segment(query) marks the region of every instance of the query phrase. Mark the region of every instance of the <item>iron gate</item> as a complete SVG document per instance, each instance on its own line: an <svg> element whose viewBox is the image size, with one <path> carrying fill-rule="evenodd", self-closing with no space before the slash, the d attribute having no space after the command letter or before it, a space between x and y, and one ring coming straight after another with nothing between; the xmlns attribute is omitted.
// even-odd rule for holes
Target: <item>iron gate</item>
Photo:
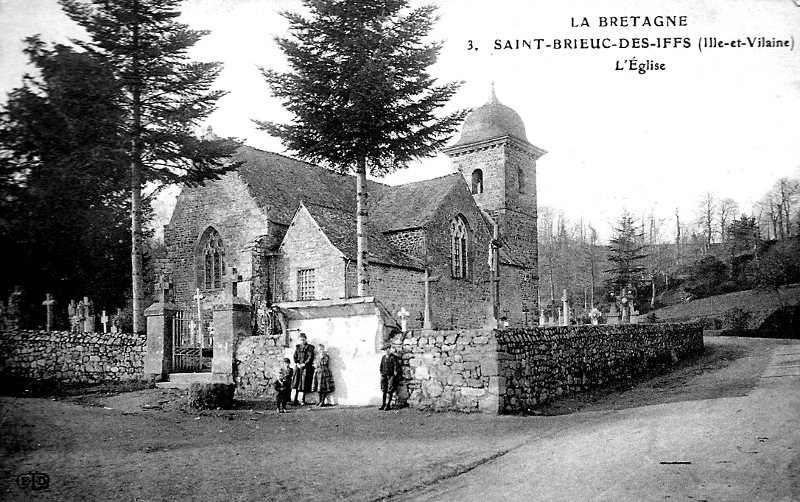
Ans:
<svg viewBox="0 0 800 502"><path fill-rule="evenodd" d="M172 373L189 372L202 372L211 370L211 361L213 357L213 340L209 326L197 323L188 317L184 311L178 311L173 319L172 332L173 338Z"/></svg>

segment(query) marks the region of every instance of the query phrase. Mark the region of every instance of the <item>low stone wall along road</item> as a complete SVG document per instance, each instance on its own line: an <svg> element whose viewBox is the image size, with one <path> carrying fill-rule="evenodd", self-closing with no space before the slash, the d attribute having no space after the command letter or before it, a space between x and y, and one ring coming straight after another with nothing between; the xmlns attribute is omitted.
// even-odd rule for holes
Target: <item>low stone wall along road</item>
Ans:
<svg viewBox="0 0 800 502"><path fill-rule="evenodd" d="M800 501L800 341L706 337L704 353L682 359L669 372L643 380L626 380L609 387L565 395L535 409L536 415L499 415L484 413L429 412L408 408L386 412L373 407L290 407L289 414L278 414L270 401L239 401L234 409L194 412L186 409L186 392L172 389L148 389L125 392L109 383L87 389L61 389L59 394L23 387L0 398L0 501L118 500L123 501L364 501L769 501Z"/></svg>

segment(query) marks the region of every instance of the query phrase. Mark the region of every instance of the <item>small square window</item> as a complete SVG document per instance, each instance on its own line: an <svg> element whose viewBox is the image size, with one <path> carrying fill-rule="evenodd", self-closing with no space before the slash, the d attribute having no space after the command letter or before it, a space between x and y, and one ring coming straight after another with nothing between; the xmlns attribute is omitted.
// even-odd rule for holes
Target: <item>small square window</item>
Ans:
<svg viewBox="0 0 800 502"><path fill-rule="evenodd" d="M315 298L314 283L314 269L305 269L303 270L299 270L297 274L297 284L298 300L312 300Z"/></svg>

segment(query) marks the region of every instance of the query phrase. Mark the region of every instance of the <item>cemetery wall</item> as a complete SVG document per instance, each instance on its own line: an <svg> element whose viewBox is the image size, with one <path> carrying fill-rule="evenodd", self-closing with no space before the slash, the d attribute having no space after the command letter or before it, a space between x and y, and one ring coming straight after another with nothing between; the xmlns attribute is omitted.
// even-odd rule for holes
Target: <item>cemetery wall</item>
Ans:
<svg viewBox="0 0 800 502"><path fill-rule="evenodd" d="M511 329L494 332L497 339L500 385L502 396L500 404L502 412L519 412L562 395L583 391L630 378L661 366L703 351L702 327L697 324L655 324L639 325L627 325L549 327L530 329Z"/></svg>
<svg viewBox="0 0 800 502"><path fill-rule="evenodd" d="M499 376L497 352L497 341L491 329L472 330L424 330L412 331L403 340L394 340L397 354L401 355L403 368L403 384L397 398L415 408L430 409L441 411L484 412L497 413L499 409Z"/></svg>
<svg viewBox="0 0 800 502"><path fill-rule="evenodd" d="M234 379L237 397L262 398L274 398L274 390L272 386L277 375L282 365L285 349L283 335L260 335L240 338L235 349L234 358Z"/></svg>
<svg viewBox="0 0 800 502"><path fill-rule="evenodd" d="M510 413L521 412L565 394L584 391L629 378L661 365L669 364L703 350L702 327L696 324L671 324L609 326L579 326L492 330L413 331L403 339L394 341L403 362L403 392L399 396L414 408L473 412Z"/></svg>
<svg viewBox="0 0 800 502"><path fill-rule="evenodd" d="M143 379L144 354L146 337L120 333L74 333L63 331L48 332L28 330L5 332L0 335L0 378L48 380L66 383L89 383L130 381Z"/></svg>

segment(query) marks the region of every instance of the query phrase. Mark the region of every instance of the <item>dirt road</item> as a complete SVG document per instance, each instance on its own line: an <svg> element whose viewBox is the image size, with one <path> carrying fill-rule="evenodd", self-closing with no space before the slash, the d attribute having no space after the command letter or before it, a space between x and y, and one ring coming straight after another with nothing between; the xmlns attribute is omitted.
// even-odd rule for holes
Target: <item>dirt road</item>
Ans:
<svg viewBox="0 0 800 502"><path fill-rule="evenodd" d="M777 345L769 351L769 359L754 388L744 396L676 402L616 411L595 411L582 414L582 422L549 437L536 438L507 454L470 472L409 495L407 499L444 501L527 500L566 501L632 501L655 500L740 501L800 501L800 342ZM761 365L735 364L725 370L705 376L716 381L735 375L746 378L748 372L760 369ZM717 339L717 343L734 343L730 340ZM599 407L608 409L613 399Z"/></svg>
<svg viewBox="0 0 800 502"><path fill-rule="evenodd" d="M424 413L408 409L387 413L369 408L296 409L288 415L279 415L262 403L244 403L239 410L198 414L182 411L183 396L175 391L149 390L107 396L98 394L44 398L0 397L0 500L115 500L132 501L179 500L645 500L800 500L799 484L800 344L777 341L709 338L707 354L670 373L627 388L581 396L541 410L546 416L524 417ZM44 481L47 475L48 487L25 484Z"/></svg>

